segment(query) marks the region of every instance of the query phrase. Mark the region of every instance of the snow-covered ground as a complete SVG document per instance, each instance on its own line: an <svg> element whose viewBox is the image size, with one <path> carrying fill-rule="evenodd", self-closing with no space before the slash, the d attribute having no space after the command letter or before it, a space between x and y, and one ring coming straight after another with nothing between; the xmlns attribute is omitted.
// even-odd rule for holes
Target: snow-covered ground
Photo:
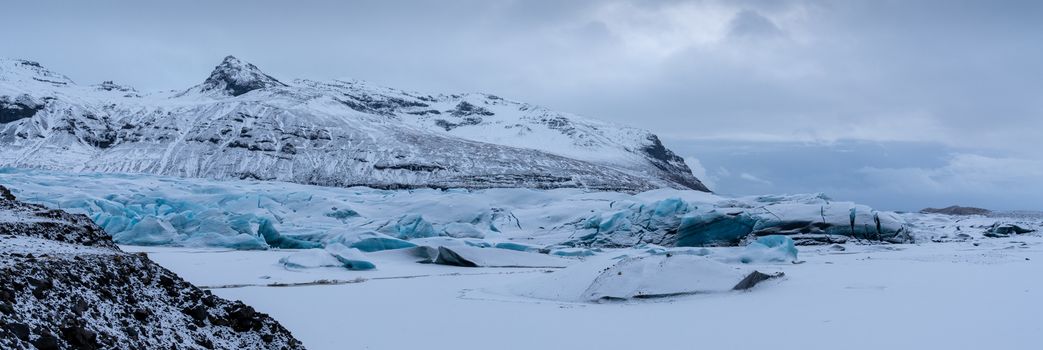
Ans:
<svg viewBox="0 0 1043 350"><path fill-rule="evenodd" d="M404 349L421 347L463 349L593 349L702 348L839 349L1036 349L1043 322L1043 279L1037 277L1043 266L1043 236L1029 235L961 242L887 245L857 245L800 247L799 263L759 263L740 265L745 269L786 273L782 279L769 280L745 292L728 291L656 299L600 302L570 302L531 298L516 292L563 270L542 268L470 268L418 263L402 253L369 253L378 269L356 272L341 268L287 269L278 262L296 250L234 251L209 248L121 247L128 251L145 251L152 259L195 284L209 288L222 297L241 300L278 319L311 349ZM583 261L571 260L572 267L613 261L622 254L638 254L637 250L606 250ZM714 256L728 248L709 248Z"/></svg>

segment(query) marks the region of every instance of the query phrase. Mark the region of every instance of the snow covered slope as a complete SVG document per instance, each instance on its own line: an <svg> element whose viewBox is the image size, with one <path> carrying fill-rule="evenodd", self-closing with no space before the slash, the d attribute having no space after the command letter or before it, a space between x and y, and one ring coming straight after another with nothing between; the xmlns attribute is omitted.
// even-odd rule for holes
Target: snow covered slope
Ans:
<svg viewBox="0 0 1043 350"><path fill-rule="evenodd" d="M372 86L361 82L296 80L284 82L266 74L253 65L229 56L200 84L183 91L145 93L111 82L86 87L30 61L0 59L0 166L27 167L77 171L130 172L206 178L248 178L342 187L362 185L379 188L491 188L495 187L580 188L636 192L663 187L708 191L679 157L664 147L656 136L646 131L608 124L484 94L428 95Z"/></svg>

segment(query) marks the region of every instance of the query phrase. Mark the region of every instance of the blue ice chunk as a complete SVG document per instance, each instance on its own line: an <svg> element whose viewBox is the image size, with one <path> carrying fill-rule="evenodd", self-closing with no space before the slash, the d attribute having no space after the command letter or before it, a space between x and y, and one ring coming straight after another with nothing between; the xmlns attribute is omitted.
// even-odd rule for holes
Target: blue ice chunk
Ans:
<svg viewBox="0 0 1043 350"><path fill-rule="evenodd" d="M584 248L563 248L561 249L556 249L551 251L550 254L553 255L567 257L583 257L592 256L596 253L592 250Z"/></svg>
<svg viewBox="0 0 1043 350"><path fill-rule="evenodd" d="M492 246L495 248L511 250L526 252L537 251L541 248L540 247L523 244L519 243L511 242L500 242L502 243L497 243Z"/></svg>
<svg viewBox="0 0 1043 350"><path fill-rule="evenodd" d="M350 247L358 249L364 252L373 252L378 251L400 249L416 247L416 244L406 241L387 236L382 235L363 238L351 244Z"/></svg>
<svg viewBox="0 0 1043 350"><path fill-rule="evenodd" d="M443 229L445 235L456 238L478 238L480 239L486 236L473 225L465 223L453 222L445 225Z"/></svg>
<svg viewBox="0 0 1043 350"><path fill-rule="evenodd" d="M656 203L656 207L654 211L655 216L662 217L672 216L679 214L683 214L687 206L685 202L679 198L671 198L665 199Z"/></svg>
<svg viewBox="0 0 1043 350"><path fill-rule="evenodd" d="M326 251L343 264L344 267L350 270L370 270L376 268L375 264L365 259L364 255L357 249L347 247L339 243L334 243L326 246Z"/></svg>
<svg viewBox="0 0 1043 350"><path fill-rule="evenodd" d="M253 216L244 214L230 214L226 217L225 222L228 226L228 227L236 232L246 234L254 234L253 229L251 223Z"/></svg>
<svg viewBox="0 0 1043 350"><path fill-rule="evenodd" d="M325 214L324 215L328 217L335 218L344 221L348 219L361 216L360 214L354 210L345 208L340 209L336 208L332 208L332 211Z"/></svg>
<svg viewBox="0 0 1043 350"><path fill-rule="evenodd" d="M128 228L133 222L125 216L111 216L100 213L94 217L94 221L106 231L110 233L115 232L122 232L128 229Z"/></svg>
<svg viewBox="0 0 1043 350"><path fill-rule="evenodd" d="M254 235L244 234L223 235L209 232L204 233L200 233L190 236L182 241L180 245L192 247L224 247L239 250L265 250L269 249L269 245L259 237Z"/></svg>
<svg viewBox="0 0 1043 350"><path fill-rule="evenodd" d="M247 234L251 234L249 231L249 227L247 224L245 231L238 231L232 227L226 219L226 214L214 209L203 211L195 215L193 224L195 232L206 233L212 233L224 235Z"/></svg>
<svg viewBox="0 0 1043 350"><path fill-rule="evenodd" d="M756 240L745 247L740 255L740 262L744 263L767 262L791 262L797 260L798 251L793 240L787 236L781 235L770 235L761 237Z"/></svg>
<svg viewBox="0 0 1043 350"><path fill-rule="evenodd" d="M482 240L476 239L463 239L464 243L469 246L473 247L482 248L491 248L492 244L488 242Z"/></svg>
<svg viewBox="0 0 1043 350"><path fill-rule="evenodd" d="M769 248L778 248L790 255L795 259L796 259L798 252L794 240L787 236L781 235L770 235L766 236L760 237L754 242L760 244L761 244Z"/></svg>
<svg viewBox="0 0 1043 350"><path fill-rule="evenodd" d="M275 248L294 249L305 249L322 247L321 243L305 241L281 235L275 228L269 219L265 218L261 218L259 221L258 233L268 245Z"/></svg>
<svg viewBox="0 0 1043 350"><path fill-rule="evenodd" d="M692 247L677 247L673 248L665 249L659 252L653 253L653 255L686 255L703 256L707 256L712 254L711 250L706 248Z"/></svg>
<svg viewBox="0 0 1043 350"><path fill-rule="evenodd" d="M121 244L142 245L164 245L172 243L178 239L178 234L170 224L149 215L128 230L123 231L113 236L114 241Z"/></svg>
<svg viewBox="0 0 1043 350"><path fill-rule="evenodd" d="M608 234L618 231L625 231L630 229L631 223L628 217L630 211L626 210L621 210L608 213L605 213L594 215L587 219L584 226L589 229L596 229L598 234Z"/></svg>
<svg viewBox="0 0 1043 350"><path fill-rule="evenodd" d="M418 214L408 214L401 217L396 224L397 238L404 239L408 239L429 237L433 237L438 235L431 224L425 220Z"/></svg>
<svg viewBox="0 0 1043 350"><path fill-rule="evenodd" d="M757 220L745 213L739 213L735 215L724 214L715 211L683 216L677 231L678 238L676 246L734 245L752 232Z"/></svg>
<svg viewBox="0 0 1043 350"><path fill-rule="evenodd" d="M342 262L327 251L322 249L309 249L294 253L279 259L279 263L288 268L300 269L307 268L330 267L340 267L345 265Z"/></svg>

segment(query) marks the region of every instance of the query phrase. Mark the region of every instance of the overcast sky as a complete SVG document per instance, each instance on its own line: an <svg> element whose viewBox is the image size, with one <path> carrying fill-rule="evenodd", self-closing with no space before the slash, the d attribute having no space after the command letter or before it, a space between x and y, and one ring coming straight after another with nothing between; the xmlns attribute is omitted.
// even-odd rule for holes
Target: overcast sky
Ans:
<svg viewBox="0 0 1043 350"><path fill-rule="evenodd" d="M822 191L838 199L851 199L890 209L906 210L957 203L1003 209L1043 209L1043 1L599 1L163 1L22 1L5 4L0 32L5 34L0 56L35 60L84 84L112 79L144 90L181 89L201 82L224 55L233 54L278 78L356 78L382 85L425 92L487 92L582 115L642 127L658 133L720 193L738 194Z"/></svg>

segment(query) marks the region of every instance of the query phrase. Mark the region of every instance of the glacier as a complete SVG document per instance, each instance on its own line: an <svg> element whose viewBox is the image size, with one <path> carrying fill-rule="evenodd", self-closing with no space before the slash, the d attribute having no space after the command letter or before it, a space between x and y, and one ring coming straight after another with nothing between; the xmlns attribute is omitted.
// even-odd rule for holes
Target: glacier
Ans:
<svg viewBox="0 0 1043 350"><path fill-rule="evenodd" d="M336 244L366 252L416 247L461 245L540 253L579 258L596 254L603 248L626 247L744 246L755 242L773 250L786 242L769 241L779 234L800 244L823 244L853 240L872 242L916 242L906 217L848 202L834 201L821 194L776 196L726 197L700 191L655 190L634 194L573 189L433 189L387 190L358 187L346 188L324 187L272 181L238 180L219 181L138 174L72 173L28 169L0 168L0 183L10 186L21 199L88 215L121 244L199 247L224 247L242 250L279 248L294 249L321 248Z"/></svg>

